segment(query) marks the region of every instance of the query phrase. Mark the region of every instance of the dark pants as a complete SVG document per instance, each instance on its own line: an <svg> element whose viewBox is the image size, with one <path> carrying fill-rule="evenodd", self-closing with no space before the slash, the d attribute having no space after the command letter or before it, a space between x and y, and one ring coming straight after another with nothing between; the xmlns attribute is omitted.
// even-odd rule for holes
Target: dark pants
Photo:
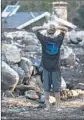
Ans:
<svg viewBox="0 0 84 120"><path fill-rule="evenodd" d="M61 75L59 71L51 72L44 69L43 70L43 83L44 91L49 92L51 88L51 84L52 86L53 92L60 92L61 84Z"/></svg>

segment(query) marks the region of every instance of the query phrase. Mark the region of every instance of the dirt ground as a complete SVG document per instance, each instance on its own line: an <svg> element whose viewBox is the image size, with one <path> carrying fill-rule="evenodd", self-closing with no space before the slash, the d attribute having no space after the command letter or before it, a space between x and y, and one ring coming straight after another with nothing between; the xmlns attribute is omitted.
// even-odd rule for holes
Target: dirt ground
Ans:
<svg viewBox="0 0 84 120"><path fill-rule="evenodd" d="M36 103L35 104L34 106L34 103L31 107L25 106L27 105L21 106L23 105L16 106L9 103L9 104L5 101L9 101L8 100L4 101L6 100L3 100L2 105L2 120L84 120L84 99L83 97L81 98L70 99L66 101L62 101L61 105L62 109L61 111L56 111L55 107L56 106L52 105L50 111L45 111L44 108L38 107L40 108L36 107L38 106L38 103L37 106L36 105L35 107ZM28 101L27 102L28 104Z"/></svg>
<svg viewBox="0 0 84 120"><path fill-rule="evenodd" d="M54 106L55 105L52 105L50 111L45 111L43 106L42 104L39 108L38 105L38 103L34 101L30 101L24 98L19 98L18 97L19 101L23 100L23 105L22 103L18 105L16 105L16 102L11 102L11 99L13 99L13 98L4 98L2 101L2 107L1 111L2 111L1 117L2 115L2 120L84 120L84 97L79 97L77 98L73 98L65 100L67 101L62 101L61 106L62 106L62 110L60 111L56 111L56 110ZM84 83L84 54L80 55L82 54L76 54L78 59L79 59L79 60L78 64L71 68L69 67L62 68L62 74L65 80L69 82L73 83L74 87L75 88L73 89L78 88L78 83ZM15 100L12 101L17 101L16 99L17 99L16 97L15 99ZM79 52L79 49L78 50ZM32 107L29 107L30 106Z"/></svg>

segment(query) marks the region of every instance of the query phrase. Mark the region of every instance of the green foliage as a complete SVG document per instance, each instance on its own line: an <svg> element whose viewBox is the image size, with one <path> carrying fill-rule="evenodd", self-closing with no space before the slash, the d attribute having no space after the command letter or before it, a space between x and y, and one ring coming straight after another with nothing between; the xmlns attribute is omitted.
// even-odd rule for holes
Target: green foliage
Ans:
<svg viewBox="0 0 84 120"><path fill-rule="evenodd" d="M48 3L43 1L43 4L42 5L44 10L47 11L51 12L51 5Z"/></svg>

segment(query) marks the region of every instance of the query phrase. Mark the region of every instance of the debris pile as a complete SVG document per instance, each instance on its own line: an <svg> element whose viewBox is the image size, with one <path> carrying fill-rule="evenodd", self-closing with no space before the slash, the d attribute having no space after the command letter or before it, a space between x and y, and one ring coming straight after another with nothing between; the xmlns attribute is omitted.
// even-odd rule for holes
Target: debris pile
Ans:
<svg viewBox="0 0 84 120"><path fill-rule="evenodd" d="M2 57L2 82L1 80L2 86L2 91L6 92L4 91L10 90L16 97L22 95L23 95L27 98L39 100L39 102L44 102L43 88L42 81L43 83L42 76L42 66L40 66L41 58L41 47L40 43L34 33L29 32L25 31L16 31L14 32L4 32L2 35L2 49L1 53ZM61 49L61 64L65 69L68 67L70 68L72 65L72 68L77 65L77 57L72 47L70 47L66 42L66 44L64 43ZM61 94L62 98L69 98L76 95L73 94L73 91L68 90L70 89L66 89L67 87L67 83L68 79L65 83L65 80L64 75L61 80L62 82L61 84L62 90ZM79 92L77 92L76 96L77 96L81 93ZM73 40L70 38L71 44ZM78 42L79 41L75 41L74 43ZM83 93L81 92L84 95L84 90ZM51 101L51 97L52 97L51 95L50 99ZM55 102L54 99L53 101Z"/></svg>

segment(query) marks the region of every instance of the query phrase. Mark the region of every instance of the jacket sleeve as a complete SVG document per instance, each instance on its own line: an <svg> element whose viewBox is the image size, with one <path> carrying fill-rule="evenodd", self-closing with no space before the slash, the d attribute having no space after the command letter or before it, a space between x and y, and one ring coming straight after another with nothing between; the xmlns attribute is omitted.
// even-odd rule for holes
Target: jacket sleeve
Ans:
<svg viewBox="0 0 84 120"><path fill-rule="evenodd" d="M38 31L37 30L36 35L37 37L42 44L45 40L46 38L46 36L45 36Z"/></svg>
<svg viewBox="0 0 84 120"><path fill-rule="evenodd" d="M63 42L65 34L64 32L61 32L58 36L59 45L61 46Z"/></svg>

